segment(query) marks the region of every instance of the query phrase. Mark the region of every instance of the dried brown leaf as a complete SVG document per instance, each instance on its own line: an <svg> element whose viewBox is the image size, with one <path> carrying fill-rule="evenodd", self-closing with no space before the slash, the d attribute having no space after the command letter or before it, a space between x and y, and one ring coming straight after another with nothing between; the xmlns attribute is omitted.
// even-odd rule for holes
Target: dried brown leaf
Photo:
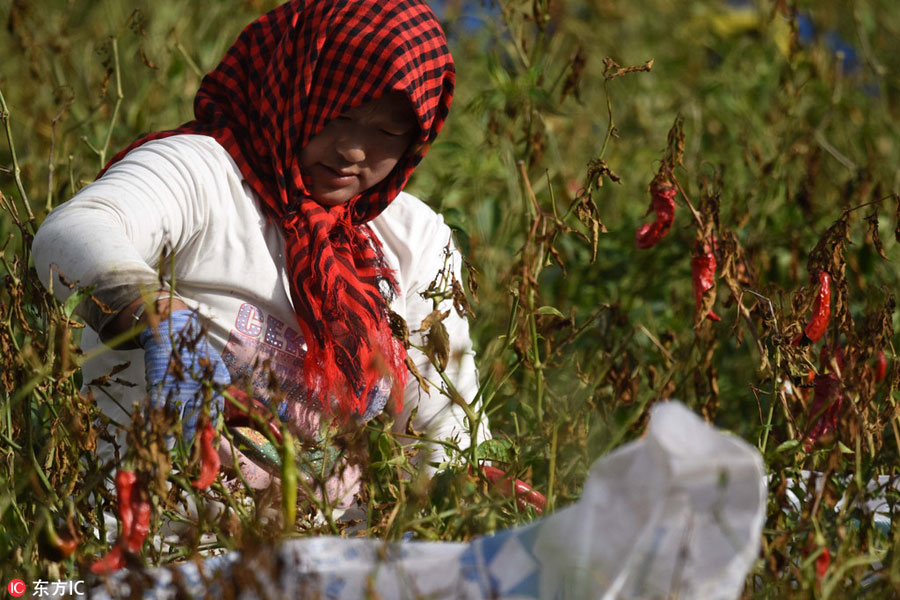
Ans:
<svg viewBox="0 0 900 600"><path fill-rule="evenodd" d="M878 218L877 213L874 213L866 218L868 225L868 229L867 233L880 257L885 260L889 260L887 256L883 245L880 239L878 229Z"/></svg>
<svg viewBox="0 0 900 600"><path fill-rule="evenodd" d="M893 196L896 205L895 210L895 240L900 244L900 195L896 194Z"/></svg>
<svg viewBox="0 0 900 600"><path fill-rule="evenodd" d="M423 320L418 331L430 331L434 325L441 322L449 316L450 312L449 310L446 311L434 310Z"/></svg>
<svg viewBox="0 0 900 600"><path fill-rule="evenodd" d="M569 65L569 72L564 82L561 94L561 99L565 99L568 95L573 95L575 99L580 101L580 86L586 63L586 59L583 48L580 44L571 59Z"/></svg>
<svg viewBox="0 0 900 600"><path fill-rule="evenodd" d="M432 363L438 366L441 372L445 370L449 361L450 350L449 349L449 334L442 320L432 323L428 331L425 342L425 351Z"/></svg>
<svg viewBox="0 0 900 600"><path fill-rule="evenodd" d="M667 147L665 155L666 164L671 168L677 165L684 166L685 138L683 130L683 118L679 115L675 120L667 135Z"/></svg>
<svg viewBox="0 0 900 600"><path fill-rule="evenodd" d="M452 297L454 308L459 316L463 318L474 315L467 297L461 283L454 277L451 284Z"/></svg>
<svg viewBox="0 0 900 600"><path fill-rule="evenodd" d="M391 310L389 310L389 324L394 338L402 342L405 348L409 348L409 329L406 321L403 317Z"/></svg>
<svg viewBox="0 0 900 600"><path fill-rule="evenodd" d="M477 296L478 286L477 277L478 271L470 264L466 262L466 267L468 275L466 279L468 291L476 302L478 301L478 294Z"/></svg>
<svg viewBox="0 0 900 600"><path fill-rule="evenodd" d="M653 59L646 61L643 65L639 65L626 67L621 67L613 59L606 57L603 62L604 64L604 76L607 81L635 72L650 72L655 61Z"/></svg>

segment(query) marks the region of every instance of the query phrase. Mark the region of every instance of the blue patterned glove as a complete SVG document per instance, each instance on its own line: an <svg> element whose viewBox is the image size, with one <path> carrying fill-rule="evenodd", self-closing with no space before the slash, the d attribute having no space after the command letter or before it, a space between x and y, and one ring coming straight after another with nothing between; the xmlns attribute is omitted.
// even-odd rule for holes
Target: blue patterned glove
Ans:
<svg viewBox="0 0 900 600"><path fill-rule="evenodd" d="M220 356L210 345L196 313L190 310L177 310L161 321L156 329L149 327L140 333L139 342L145 352L145 369L148 392L152 408L164 408L177 414L181 421L184 440L189 445L195 434L199 417L203 412L204 382L212 383L212 392L209 404L209 413L213 423L224 406L224 399L221 393L222 388L230 383L230 375Z"/></svg>

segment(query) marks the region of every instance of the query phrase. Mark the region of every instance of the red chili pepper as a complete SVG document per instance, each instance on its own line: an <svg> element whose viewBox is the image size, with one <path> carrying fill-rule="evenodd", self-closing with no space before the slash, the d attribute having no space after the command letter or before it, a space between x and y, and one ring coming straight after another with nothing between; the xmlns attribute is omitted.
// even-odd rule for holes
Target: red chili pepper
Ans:
<svg viewBox="0 0 900 600"><path fill-rule="evenodd" d="M676 188L661 170L650 184L651 204L646 214L656 213L655 221L643 225L636 231L636 244L638 248L646 249L652 247L668 234L674 220Z"/></svg>
<svg viewBox="0 0 900 600"><path fill-rule="evenodd" d="M77 548L80 541L77 536L73 533L71 523L69 523L68 531L58 532L49 513L45 511L45 524L38 539L38 544L42 557L58 562L67 559Z"/></svg>
<svg viewBox="0 0 900 600"><path fill-rule="evenodd" d="M515 497L520 510L525 510L529 505L533 507L537 513L542 513L546 504L546 499L543 494L539 493L524 482L518 479L513 482L510 476L502 470L493 466L483 465L482 472L486 479L503 495Z"/></svg>
<svg viewBox="0 0 900 600"><path fill-rule="evenodd" d="M804 334L813 342L818 342L827 330L831 312L831 297L830 293L831 279L830 275L825 271L820 271L818 276L820 287L813 305L813 313L811 318L804 330Z"/></svg>
<svg viewBox="0 0 900 600"><path fill-rule="evenodd" d="M822 579L827 571L831 561L830 552L828 548L824 548L821 554L816 558L815 564L816 574L818 579Z"/></svg>
<svg viewBox="0 0 900 600"><path fill-rule="evenodd" d="M132 506L134 513L133 527L127 538L123 536L124 542L127 550L133 553L139 553L148 534L151 511L151 506L148 499L141 497L146 493L135 486Z"/></svg>
<svg viewBox="0 0 900 600"><path fill-rule="evenodd" d="M717 261L711 244L705 240L697 240L691 262L693 287L697 312L703 309L704 297L707 292L715 288L715 276ZM720 321L721 319L711 308L704 317L714 321Z"/></svg>
<svg viewBox="0 0 900 600"><path fill-rule="evenodd" d="M98 575L105 575L122 568L126 566L123 548L118 545L114 545L108 553L98 560L93 563L90 567L91 572Z"/></svg>
<svg viewBox="0 0 900 600"><path fill-rule="evenodd" d="M118 470L116 476L116 487L118 503L118 513L122 531L117 543L108 553L91 565L90 570L96 574L107 574L125 566L125 552L138 553L141 549L148 533L151 513L151 505L146 496L146 491L141 488L136 475L133 471Z"/></svg>
<svg viewBox="0 0 900 600"><path fill-rule="evenodd" d="M201 471L199 477L192 483L193 487L200 489L207 489L217 478L220 466L220 458L217 449L214 444L215 432L214 428L211 423L207 421L201 430L199 436L201 459Z"/></svg>
<svg viewBox="0 0 900 600"><path fill-rule="evenodd" d="M809 342L816 343L823 336L827 329L830 318L831 310L831 298L830 294L831 278L829 274L825 271L820 271L818 277L820 286L813 306L812 315L803 332L795 337L792 341L792 346L798 346L805 339Z"/></svg>
<svg viewBox="0 0 900 600"><path fill-rule="evenodd" d="M137 480L136 474L132 471L119 470L116 475L116 479L115 483L117 492L118 502L118 512L122 530L122 538L127 538L131 533L134 521L133 504L132 494Z"/></svg>
<svg viewBox="0 0 900 600"><path fill-rule="evenodd" d="M878 353L876 358L875 381L878 382L882 381L885 378L887 370L887 360L884 351L880 349Z"/></svg>
<svg viewBox="0 0 900 600"><path fill-rule="evenodd" d="M72 537L66 534L62 534L60 537L59 549L65 559L73 553L79 544L80 540L76 537Z"/></svg>
<svg viewBox="0 0 900 600"><path fill-rule="evenodd" d="M820 287L813 306L813 313L812 317L804 330L805 335L815 343L823 336L827 329L830 318L831 310L831 296L830 292L831 278L829 274L825 271L820 271L818 276Z"/></svg>
<svg viewBox="0 0 900 600"><path fill-rule="evenodd" d="M809 408L809 416L817 420L809 427L804 440L804 450L810 451L820 437L833 433L837 428L838 418L842 404L842 396L840 392L840 382L834 373L818 374L815 379L813 400Z"/></svg>

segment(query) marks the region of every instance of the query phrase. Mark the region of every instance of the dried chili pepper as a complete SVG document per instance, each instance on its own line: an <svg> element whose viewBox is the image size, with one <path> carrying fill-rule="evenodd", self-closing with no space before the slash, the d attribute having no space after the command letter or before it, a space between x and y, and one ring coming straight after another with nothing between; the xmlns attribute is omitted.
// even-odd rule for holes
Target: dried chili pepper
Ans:
<svg viewBox="0 0 900 600"><path fill-rule="evenodd" d="M121 534L115 546L105 555L91 565L90 570L96 574L107 574L125 566L125 551L135 553L140 552L148 532L151 513L151 507L146 491L141 488L136 475L133 471L119 470L116 475L116 485L119 520L121 524Z"/></svg>
<svg viewBox="0 0 900 600"><path fill-rule="evenodd" d="M832 373L816 375L814 383L814 397L809 409L809 414L812 419L816 419L809 428L804 438L804 450L809 451L821 437L832 433L837 430L838 418L842 404L842 395L840 391L840 382L836 375Z"/></svg>
<svg viewBox="0 0 900 600"><path fill-rule="evenodd" d="M717 263L714 251L714 244L706 240L697 240L695 246L691 261L692 269L692 277L697 313L701 312L705 304L705 297L708 291L715 289L715 275ZM714 321L721 321L720 317L710 308L704 317ZM714 303L714 298L710 305Z"/></svg>
<svg viewBox="0 0 900 600"><path fill-rule="evenodd" d="M651 202L647 215L652 212L656 213L655 221L643 225L636 231L636 244L638 248L646 249L652 247L668 234L674 220L676 188L661 169L650 184Z"/></svg>
<svg viewBox="0 0 900 600"><path fill-rule="evenodd" d="M192 484L193 487L200 489L207 489L217 478L220 466L220 458L217 449L214 444L215 430L211 423L208 420L202 427L199 435L201 466L201 471L199 477Z"/></svg>
<svg viewBox="0 0 900 600"><path fill-rule="evenodd" d="M516 478L514 482L511 477L501 469L491 466L486 465L482 467L482 472L486 479L502 494L509 497L515 497L518 506L520 510L525 510L529 505L533 507L538 514L542 513L546 504L546 499L544 495L536 491L523 481Z"/></svg>

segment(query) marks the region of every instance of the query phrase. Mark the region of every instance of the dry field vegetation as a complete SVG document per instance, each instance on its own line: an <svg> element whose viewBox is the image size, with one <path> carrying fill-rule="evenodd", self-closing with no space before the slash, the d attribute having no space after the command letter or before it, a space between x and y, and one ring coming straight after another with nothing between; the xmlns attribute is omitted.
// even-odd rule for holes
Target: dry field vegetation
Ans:
<svg viewBox="0 0 900 600"><path fill-rule="evenodd" d="M900 95L900 6L892 0L825 1L489 0L447 3L444 15L460 77L450 123L409 186L452 224L471 267L467 282L484 400L496 441L464 454L465 462L487 456L545 493L551 510L575 501L591 462L642 432L649 406L672 397L760 448L772 478L761 556L747 582L746 597L893 597L900 588L900 530L877 525L864 505L879 499L894 505L900 443L895 338L900 198ZM278 3L271 0L227 0L200 3L171 0L6 0L0 3L0 93L0 519L0 572L29 580L78 577L107 548L92 535L114 500L101 482L112 471L95 459L97 405L80 395L80 328L72 309L89 291L60 306L41 289L30 261L29 240L47 212L87 184L110 156L143 132L170 128L190 119L193 93L246 23ZM429 482L402 477L407 460L380 420L366 430L372 463L365 493L370 508L367 535L395 540L409 530L422 540L458 540L534 519L462 468ZM152 536L170 506L197 492L188 484L196 459L145 454L129 457L153 493ZM288 531L262 528L253 509L236 509L228 520L199 523L203 532L228 532L212 545L248 548L273 536L340 533L340 524L312 525L303 506ZM649 184L659 172L677 188L672 231L649 249L635 246L636 230L651 221ZM695 303L691 267L704 243L716 262L715 285ZM820 340L808 333L823 271L831 277L830 318ZM173 554L144 546L143 565L167 564L206 548L199 538ZM795 488L815 470L824 484L808 498ZM203 494L240 506L220 485ZM75 552L63 559L66 538L81 540ZM788 501L792 490L803 498L799 510ZM704 318L711 306L721 321Z"/></svg>

